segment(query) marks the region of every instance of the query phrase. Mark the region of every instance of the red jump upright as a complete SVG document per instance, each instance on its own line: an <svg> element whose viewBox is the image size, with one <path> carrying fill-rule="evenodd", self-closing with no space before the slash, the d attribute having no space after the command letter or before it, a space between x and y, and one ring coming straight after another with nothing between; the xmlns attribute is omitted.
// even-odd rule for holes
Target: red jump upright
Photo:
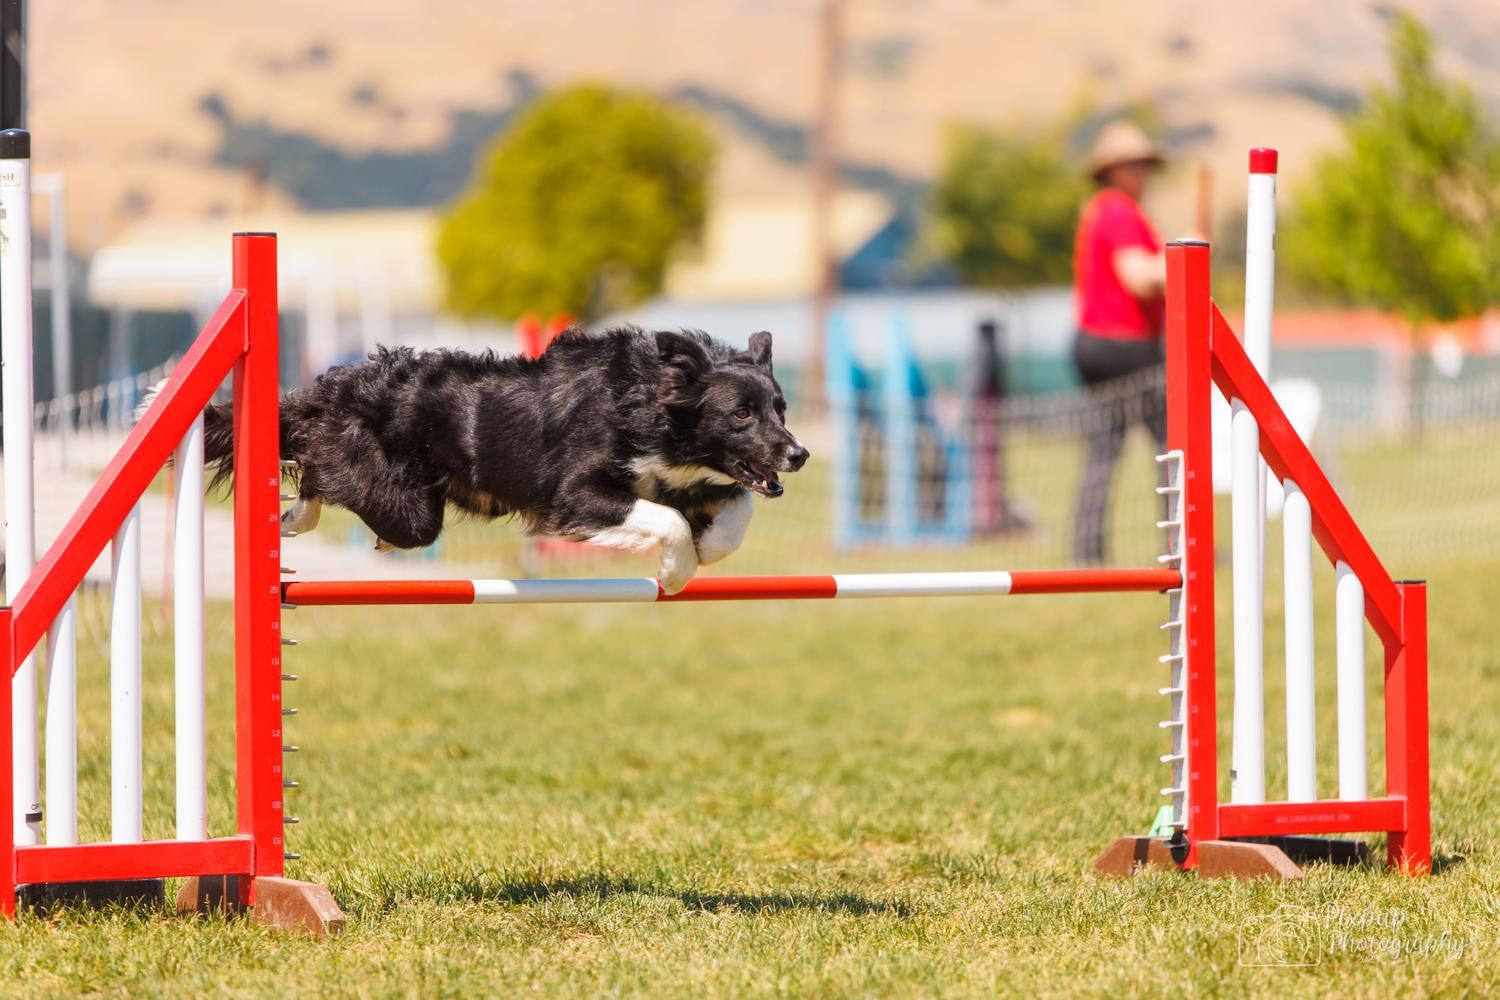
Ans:
<svg viewBox="0 0 1500 1000"><path fill-rule="evenodd" d="M201 841L166 840L131 843L42 844L17 847L7 824L0 875L0 913L14 914L17 886L33 886L44 897L47 887L194 875L179 904L194 907L211 895L215 904L254 907L273 895L275 906L258 908L258 919L286 920L321 931L337 926L337 920L309 919L315 909L327 915L326 890L284 880L280 601L277 244L273 233L240 233L233 236L233 286L50 549L43 556L10 608L0 610L0 650L12 676L28 653L32 652L207 403L232 374L236 471L235 640L236 781L238 800L235 832ZM11 685L4 683L0 716L0 784L8 816L12 798Z"/></svg>
<svg viewBox="0 0 1500 1000"><path fill-rule="evenodd" d="M1426 599L1422 582L1392 580L1210 296L1210 247L1202 241L1181 240L1167 247L1167 359L1169 448L1182 453L1186 555L1182 571L1185 609L1188 797L1186 815L1171 843L1148 844L1144 838L1122 838L1095 865L1105 873L1124 873L1143 863L1176 863L1217 873L1285 875L1289 861L1268 855L1276 847L1231 840L1382 831L1387 835L1389 866L1417 875L1431 870L1428 740ZM1312 514L1312 533L1331 562L1348 565L1363 588L1365 616L1385 648L1386 790L1382 797L1226 804L1220 801L1216 678L1214 548L1210 392L1215 385L1226 399L1240 400L1258 421L1261 455L1275 478L1296 484L1306 496ZM1352 852L1351 843L1313 844L1298 842L1288 845L1324 858Z"/></svg>

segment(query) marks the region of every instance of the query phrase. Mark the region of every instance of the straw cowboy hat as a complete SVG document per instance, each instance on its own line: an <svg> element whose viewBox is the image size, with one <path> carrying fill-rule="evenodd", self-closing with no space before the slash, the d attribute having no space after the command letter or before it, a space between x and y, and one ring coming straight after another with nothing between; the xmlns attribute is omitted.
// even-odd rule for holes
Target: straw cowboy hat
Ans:
<svg viewBox="0 0 1500 1000"><path fill-rule="evenodd" d="M1084 171L1088 176L1097 179L1105 170L1118 165L1137 162L1158 165L1166 161L1165 153L1137 126L1127 121L1115 121L1106 126L1099 134L1093 147L1085 159Z"/></svg>

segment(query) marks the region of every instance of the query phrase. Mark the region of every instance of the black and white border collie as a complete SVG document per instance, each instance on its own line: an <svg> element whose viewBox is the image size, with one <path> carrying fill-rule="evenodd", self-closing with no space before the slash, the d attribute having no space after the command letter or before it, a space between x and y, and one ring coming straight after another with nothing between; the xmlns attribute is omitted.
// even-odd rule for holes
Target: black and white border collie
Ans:
<svg viewBox="0 0 1500 1000"><path fill-rule="evenodd" d="M280 446L282 458L296 461L297 502L283 515L284 528L304 533L316 526L324 502L350 509L375 532L377 549L424 547L440 536L447 506L487 519L514 514L529 531L633 550L661 547L659 581L668 594L680 591L700 566L720 561L740 546L752 514L752 493L773 499L784 491L777 474L802 468L809 454L784 424L784 398L772 370L770 333L755 333L742 353L699 333L622 328L596 334L567 330L537 360L443 350L381 349L359 364L332 368L310 386L289 391L280 402ZM231 408L211 405L205 412L205 453L223 481L232 476Z"/></svg>

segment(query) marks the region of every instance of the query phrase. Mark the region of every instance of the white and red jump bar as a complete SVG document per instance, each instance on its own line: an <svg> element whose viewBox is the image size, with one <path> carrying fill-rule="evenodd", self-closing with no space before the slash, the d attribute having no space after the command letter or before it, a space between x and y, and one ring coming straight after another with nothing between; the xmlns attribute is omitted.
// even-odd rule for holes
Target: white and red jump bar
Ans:
<svg viewBox="0 0 1500 1000"><path fill-rule="evenodd" d="M589 579L381 581L299 581L282 583L283 603L299 606L538 604L692 602L939 596L986 596L1109 592L1159 592L1180 586L1180 575L1176 569L1150 568L1142 569L1087 569L1044 571L1004 571L732 577L704 577L693 579L679 594L667 595L654 578Z"/></svg>

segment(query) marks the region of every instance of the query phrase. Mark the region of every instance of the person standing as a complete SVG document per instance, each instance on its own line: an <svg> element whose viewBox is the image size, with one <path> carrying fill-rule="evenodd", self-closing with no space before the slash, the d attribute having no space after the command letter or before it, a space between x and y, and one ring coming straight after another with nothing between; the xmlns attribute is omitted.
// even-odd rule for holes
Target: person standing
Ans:
<svg viewBox="0 0 1500 1000"><path fill-rule="evenodd" d="M1103 564L1107 553L1107 526L1112 479L1129 425L1140 419L1161 446L1166 443L1163 334L1165 262L1161 240L1140 204L1151 174L1166 160L1162 151L1135 125L1121 121L1105 126L1088 156L1085 169L1099 188L1082 209L1075 243L1074 268L1077 333L1073 351L1077 371L1091 398L1085 416L1086 461L1075 518L1073 556L1079 564Z"/></svg>

